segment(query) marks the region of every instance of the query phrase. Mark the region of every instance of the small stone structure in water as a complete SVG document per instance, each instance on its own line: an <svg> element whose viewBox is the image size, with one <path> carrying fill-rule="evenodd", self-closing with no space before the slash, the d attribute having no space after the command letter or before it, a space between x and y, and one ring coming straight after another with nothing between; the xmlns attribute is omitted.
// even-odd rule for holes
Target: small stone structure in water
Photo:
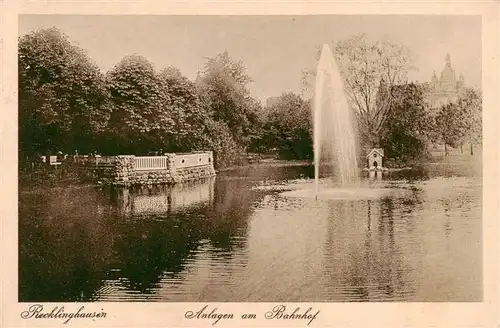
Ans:
<svg viewBox="0 0 500 328"><path fill-rule="evenodd" d="M171 153L160 156L144 156L124 155L102 158L97 157L95 161L90 161L89 167L93 167L96 173L96 177L100 183L125 186L139 185L173 184L177 183L197 180L209 177L215 176L215 171L213 163L213 151L205 151L203 152L198 152L178 154Z"/></svg>
<svg viewBox="0 0 500 328"><path fill-rule="evenodd" d="M373 148L367 155L366 157L368 161L368 167L364 169L366 170L373 171L387 171L387 168L384 168L383 165L384 150L381 148Z"/></svg>

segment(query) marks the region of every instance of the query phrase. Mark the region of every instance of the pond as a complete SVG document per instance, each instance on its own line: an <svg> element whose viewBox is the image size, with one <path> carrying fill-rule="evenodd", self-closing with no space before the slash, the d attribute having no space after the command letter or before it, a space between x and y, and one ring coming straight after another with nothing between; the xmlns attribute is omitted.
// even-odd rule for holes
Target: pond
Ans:
<svg viewBox="0 0 500 328"><path fill-rule="evenodd" d="M313 168L306 165L256 165L218 173L216 178L183 185L134 189L111 189L81 186L43 190L22 190L19 195L19 296L20 302L96 301L253 302L455 301L482 301L482 236L481 179L467 164L432 164L423 168L386 174L380 179L367 176L363 178L367 185L374 184L398 191L373 198L319 199L312 197L288 197L285 192L310 185Z"/></svg>

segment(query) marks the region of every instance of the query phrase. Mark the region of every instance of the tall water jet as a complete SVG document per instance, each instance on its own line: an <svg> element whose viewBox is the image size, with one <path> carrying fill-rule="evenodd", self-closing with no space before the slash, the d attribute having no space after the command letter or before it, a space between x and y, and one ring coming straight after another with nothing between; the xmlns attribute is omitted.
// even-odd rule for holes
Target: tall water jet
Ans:
<svg viewBox="0 0 500 328"><path fill-rule="evenodd" d="M323 160L332 166L334 175L342 185L353 184L358 180L358 170L356 146L356 135L354 127L354 117L348 104L338 66L328 45L324 44L322 48L321 55L317 66L313 110L313 125L315 180L316 196L319 190L319 170Z"/></svg>

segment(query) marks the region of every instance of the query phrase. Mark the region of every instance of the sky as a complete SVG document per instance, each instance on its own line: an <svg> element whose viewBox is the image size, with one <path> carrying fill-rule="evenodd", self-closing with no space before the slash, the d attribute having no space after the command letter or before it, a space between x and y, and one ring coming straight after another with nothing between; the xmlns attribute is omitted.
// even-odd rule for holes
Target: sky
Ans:
<svg viewBox="0 0 500 328"><path fill-rule="evenodd" d="M325 43L329 44L364 33L372 40L388 40L406 47L410 50L414 65L419 69L409 75L411 81L429 82L434 70L438 76L444 67L446 54L450 53L452 66L458 75L463 74L467 86L481 87L481 16L399 15L313 15L291 16L169 16L155 15L141 16L95 15L91 16L75 15L20 15L19 20L19 36L40 28L58 27L74 43L87 50L89 55L103 71L109 70L126 55L139 54L152 61L158 71L170 65L179 68L185 76L193 80L208 58L226 50L233 59L243 61L248 73L254 81L249 87L254 97L262 101L286 92L301 92L301 72L307 68L315 68L316 48Z"/></svg>

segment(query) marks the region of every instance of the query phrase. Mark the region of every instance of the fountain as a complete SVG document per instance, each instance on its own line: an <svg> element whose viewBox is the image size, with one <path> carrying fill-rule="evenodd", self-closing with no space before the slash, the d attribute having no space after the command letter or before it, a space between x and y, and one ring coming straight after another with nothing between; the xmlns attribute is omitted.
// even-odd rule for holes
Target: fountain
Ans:
<svg viewBox="0 0 500 328"><path fill-rule="evenodd" d="M341 185L353 184L358 181L358 168L356 148L356 137L353 116L345 95L341 76L333 55L328 45L324 44L322 48L321 55L317 67L313 110L314 142L315 188L317 196L319 190L319 173L322 160L329 161L333 170L334 176L337 176Z"/></svg>
<svg viewBox="0 0 500 328"><path fill-rule="evenodd" d="M314 192L299 188L282 194L286 196L297 197L310 197L332 199L360 199L377 198L396 192L391 188L377 188L372 185L363 187L359 177L359 170L357 156L357 135L355 129L355 118L346 98L342 79L335 59L328 45L324 44L322 48L321 55L317 66L313 109L314 169ZM323 166L332 169L332 180L325 184L320 182L320 170Z"/></svg>

